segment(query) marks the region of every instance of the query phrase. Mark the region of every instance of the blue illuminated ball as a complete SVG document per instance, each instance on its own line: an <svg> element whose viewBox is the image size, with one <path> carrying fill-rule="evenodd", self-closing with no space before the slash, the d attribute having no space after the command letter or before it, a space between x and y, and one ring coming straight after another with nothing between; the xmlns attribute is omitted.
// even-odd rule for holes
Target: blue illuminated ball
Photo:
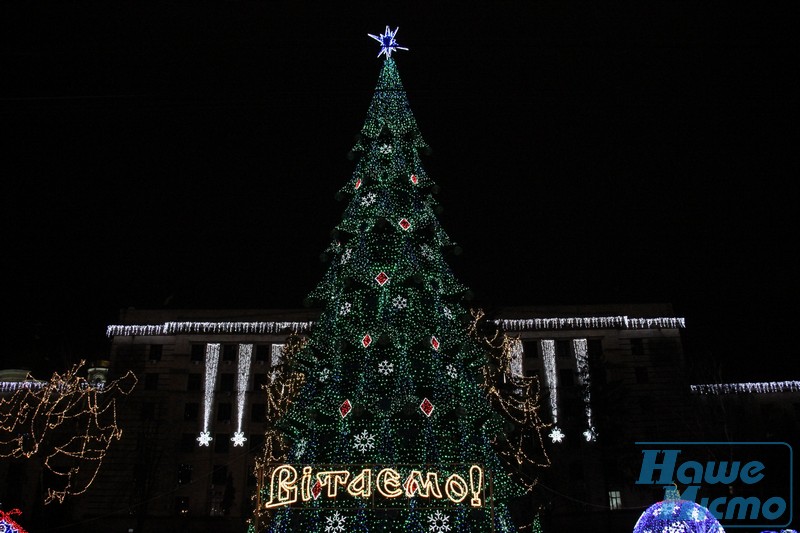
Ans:
<svg viewBox="0 0 800 533"><path fill-rule="evenodd" d="M665 500L651 506L643 512L633 529L633 533L724 533L724 530L718 521L708 509L694 502L685 500Z"/></svg>

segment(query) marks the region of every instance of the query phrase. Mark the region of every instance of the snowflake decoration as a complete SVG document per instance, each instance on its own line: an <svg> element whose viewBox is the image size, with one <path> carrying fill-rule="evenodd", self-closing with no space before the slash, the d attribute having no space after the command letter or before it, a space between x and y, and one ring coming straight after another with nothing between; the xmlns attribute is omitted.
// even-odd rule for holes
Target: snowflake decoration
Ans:
<svg viewBox="0 0 800 533"><path fill-rule="evenodd" d="M320 373L318 380L321 382L325 382L330 376L331 372L329 368L324 368Z"/></svg>
<svg viewBox="0 0 800 533"><path fill-rule="evenodd" d="M550 434L548 435L551 439L553 443L558 443L562 442L565 436L565 435L561 430L561 429L556 426L555 426Z"/></svg>
<svg viewBox="0 0 800 533"><path fill-rule="evenodd" d="M343 316L347 315L350 311L352 307L350 303L346 302L342 304L341 305L339 309L339 313L342 317Z"/></svg>
<svg viewBox="0 0 800 533"><path fill-rule="evenodd" d="M307 444L307 440L305 439L300 439L297 443L295 447L295 458L299 458L303 456L306 450Z"/></svg>
<svg viewBox="0 0 800 533"><path fill-rule="evenodd" d="M379 147L379 152L382 154L387 155L392 153L393 149L391 145L385 143Z"/></svg>
<svg viewBox="0 0 800 533"><path fill-rule="evenodd" d="M280 378L281 374L280 370L274 369L269 373L268 377L270 384L274 384L275 381Z"/></svg>
<svg viewBox="0 0 800 533"><path fill-rule="evenodd" d="M447 319L453 320L453 314L451 310L447 307L443 307L443 313Z"/></svg>
<svg viewBox="0 0 800 533"><path fill-rule="evenodd" d="M399 296L397 296L392 300L392 304L395 308L399 309L403 309L407 307L407 299L403 297Z"/></svg>
<svg viewBox="0 0 800 533"><path fill-rule="evenodd" d="M338 511L335 511L332 516L326 517L325 533L344 533L345 529L345 517L341 515Z"/></svg>
<svg viewBox="0 0 800 533"><path fill-rule="evenodd" d="M350 248L347 248L342 254L340 262L343 264L347 263L351 257L352 251Z"/></svg>
<svg viewBox="0 0 800 533"><path fill-rule="evenodd" d="M443 514L441 511L437 510L436 512L428 515L428 531L432 533L445 533L451 530L451 526L449 524L449 516Z"/></svg>
<svg viewBox="0 0 800 533"><path fill-rule="evenodd" d="M244 433L241 431L237 431L231 439L235 448L237 446L243 447L244 443L247 439L244 437Z"/></svg>
<svg viewBox="0 0 800 533"><path fill-rule="evenodd" d="M354 437L354 448L362 453L370 450L374 449L375 445L374 441L375 437L374 435L370 434L365 430L359 434Z"/></svg>
<svg viewBox="0 0 800 533"><path fill-rule="evenodd" d="M455 379L457 376L457 371L454 365L453 364L450 364L446 365L446 372L448 376L452 379Z"/></svg>
<svg viewBox="0 0 800 533"><path fill-rule="evenodd" d="M430 245L424 244L420 246L420 248L421 252L424 257L430 260L433 259L433 249L429 246Z"/></svg>
<svg viewBox="0 0 800 533"><path fill-rule="evenodd" d="M390 29L388 25L387 25L383 34L378 36L371 34L367 35L377 41L381 44L381 49L377 57L384 55L388 58L390 58L392 53L397 50L408 50L408 48L402 47L396 42L395 37L399 29L399 27L392 31Z"/></svg>
<svg viewBox="0 0 800 533"><path fill-rule="evenodd" d="M198 441L200 446L209 446L210 443L212 439L210 432L206 431L202 431L196 440Z"/></svg>
<svg viewBox="0 0 800 533"><path fill-rule="evenodd" d="M371 192L367 194L366 193L365 197L361 199L361 205L364 206L369 206L376 202L376 193L372 192Z"/></svg>
<svg viewBox="0 0 800 533"><path fill-rule="evenodd" d="M393 363L390 362L386 360L385 360L378 364L378 371L383 375L388 375L392 373L393 373Z"/></svg>
<svg viewBox="0 0 800 533"><path fill-rule="evenodd" d="M582 433L585 438L587 442L591 442L596 441L596 437L597 437L596 431L594 427L590 427Z"/></svg>

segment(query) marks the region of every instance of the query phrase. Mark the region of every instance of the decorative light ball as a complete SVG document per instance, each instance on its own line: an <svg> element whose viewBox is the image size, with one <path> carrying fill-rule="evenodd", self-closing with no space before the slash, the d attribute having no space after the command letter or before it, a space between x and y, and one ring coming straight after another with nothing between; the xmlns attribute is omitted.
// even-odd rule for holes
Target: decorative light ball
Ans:
<svg viewBox="0 0 800 533"><path fill-rule="evenodd" d="M676 499L666 499L651 506L641 515L633 529L633 533L725 533L725 531L711 512L706 508L692 501Z"/></svg>

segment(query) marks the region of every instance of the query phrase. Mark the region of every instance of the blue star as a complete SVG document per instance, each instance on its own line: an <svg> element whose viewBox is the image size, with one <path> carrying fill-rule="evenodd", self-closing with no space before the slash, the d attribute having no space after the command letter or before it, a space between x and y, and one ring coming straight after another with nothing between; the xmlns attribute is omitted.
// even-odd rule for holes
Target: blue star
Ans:
<svg viewBox="0 0 800 533"><path fill-rule="evenodd" d="M392 31L390 29L388 25L387 25L384 33L379 36L369 34L367 35L381 43L381 50L377 57L380 57L380 55L385 54L387 58L391 57L391 53L396 50L408 50L408 48L399 46L395 39L395 35L399 29L399 27Z"/></svg>

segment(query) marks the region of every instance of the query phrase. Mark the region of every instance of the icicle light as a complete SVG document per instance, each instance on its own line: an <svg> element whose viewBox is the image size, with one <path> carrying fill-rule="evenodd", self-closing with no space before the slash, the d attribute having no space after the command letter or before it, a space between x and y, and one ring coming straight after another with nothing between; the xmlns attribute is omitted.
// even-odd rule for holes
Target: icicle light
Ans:
<svg viewBox="0 0 800 533"><path fill-rule="evenodd" d="M107 337L120 336L144 336L190 334L265 334L289 332L306 332L313 326L313 321L296 321L292 322L167 322L157 325L108 325L106 333Z"/></svg>
<svg viewBox="0 0 800 533"><path fill-rule="evenodd" d="M245 407L245 402L250 372L253 346L252 344L240 344L238 352L237 377L237 384L236 388L237 396L237 430L231 439L234 443L234 446L243 446L246 439L242 430L242 426Z"/></svg>
<svg viewBox="0 0 800 533"><path fill-rule="evenodd" d="M685 319L678 317L636 318L625 316L612 316L608 317L572 317L513 319L501 319L494 322L506 331L570 329L609 328L638 329L667 328L671 329L678 328L685 328Z"/></svg>
<svg viewBox="0 0 800 533"><path fill-rule="evenodd" d="M220 347L220 343L207 343L206 348L205 371L203 428L201 433L197 440L201 446L208 446L211 440L210 433L210 424L211 412L213 407L215 387L219 360Z"/></svg>
<svg viewBox="0 0 800 533"><path fill-rule="evenodd" d="M557 378L555 356L555 341L551 339L543 339L540 341L545 371L545 378L547 386L549 390L549 400L554 428L550 438L555 442L560 442L563 437L560 430L557 425L558 419L558 415L557 398L558 394L557 387Z"/></svg>
<svg viewBox="0 0 800 533"><path fill-rule="evenodd" d="M585 338L573 339L573 350L576 360L576 366L579 384L581 388L583 398L587 427L588 428L582 433L588 443L596 440L596 431L593 425L592 416L590 376L590 370L588 358L588 344Z"/></svg>
<svg viewBox="0 0 800 533"><path fill-rule="evenodd" d="M523 350L522 341L517 338L510 341L510 351L511 351L509 364L511 376L514 377L523 377L523 364L522 360Z"/></svg>
<svg viewBox="0 0 800 533"><path fill-rule="evenodd" d="M751 382L720 384L704 384L690 385L690 389L692 393L705 394L731 394L744 393L746 394L800 392L800 381L771 381L769 382Z"/></svg>

